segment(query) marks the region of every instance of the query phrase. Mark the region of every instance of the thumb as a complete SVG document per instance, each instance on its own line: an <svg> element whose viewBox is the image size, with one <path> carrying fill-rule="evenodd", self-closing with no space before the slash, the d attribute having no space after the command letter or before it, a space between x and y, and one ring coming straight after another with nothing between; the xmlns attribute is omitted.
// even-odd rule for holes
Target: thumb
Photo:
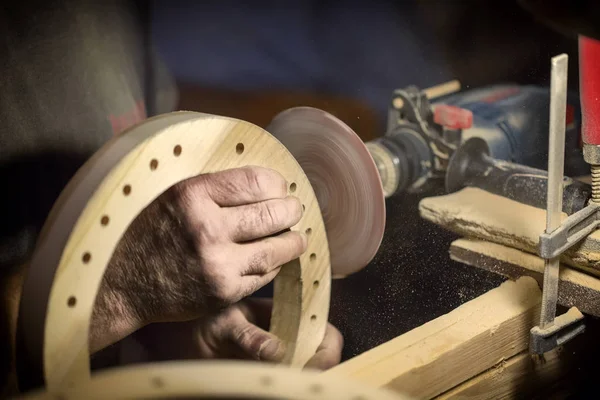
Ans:
<svg viewBox="0 0 600 400"><path fill-rule="evenodd" d="M251 323L247 322L246 324L240 326L232 332L232 340L239 349L242 357L261 361L278 362L282 361L285 353L285 346L283 342L274 335L266 331Z"/></svg>

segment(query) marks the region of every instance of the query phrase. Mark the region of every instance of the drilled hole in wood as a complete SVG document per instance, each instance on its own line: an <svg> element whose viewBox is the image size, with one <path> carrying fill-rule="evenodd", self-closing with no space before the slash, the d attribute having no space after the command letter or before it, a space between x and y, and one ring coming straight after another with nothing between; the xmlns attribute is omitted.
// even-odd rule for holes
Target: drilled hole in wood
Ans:
<svg viewBox="0 0 600 400"><path fill-rule="evenodd" d="M152 170L156 170L158 166L159 163L157 159L152 159L150 163L150 169Z"/></svg>
<svg viewBox="0 0 600 400"><path fill-rule="evenodd" d="M91 258L91 253L87 252L85 252L82 257L82 262L86 264L90 262Z"/></svg>
<svg viewBox="0 0 600 400"><path fill-rule="evenodd" d="M267 376L262 376L260 379L260 383L265 386L270 386L273 382L271 377Z"/></svg>
<svg viewBox="0 0 600 400"><path fill-rule="evenodd" d="M304 204L302 206L303 211L305 211L306 208Z"/></svg>
<svg viewBox="0 0 600 400"><path fill-rule="evenodd" d="M180 145L176 145L173 150L173 154L176 156L180 156L182 152L182 147Z"/></svg>
<svg viewBox="0 0 600 400"><path fill-rule="evenodd" d="M316 255L315 253L311 253L309 259L310 257L310 261L314 262L316 259Z"/></svg>
<svg viewBox="0 0 600 400"><path fill-rule="evenodd" d="M305 232L307 234L305 235L310 235L312 232L312 228L307 228Z"/></svg>
<svg viewBox="0 0 600 400"><path fill-rule="evenodd" d="M319 287L319 282L320 281L316 280L313 282L313 286L315 289Z"/></svg>
<svg viewBox="0 0 600 400"><path fill-rule="evenodd" d="M159 377L154 377L151 379L151 383L154 387L159 388L164 387L165 384L163 380Z"/></svg>
<svg viewBox="0 0 600 400"><path fill-rule="evenodd" d="M126 197L127 196L131 193L132 187L131 189L131 185L128 184L123 187L123 193Z"/></svg>
<svg viewBox="0 0 600 400"><path fill-rule="evenodd" d="M77 301L75 296L71 296L68 298L67 305L72 308L76 306Z"/></svg>
<svg viewBox="0 0 600 400"><path fill-rule="evenodd" d="M312 322L316 321L317 317L316 315L311 315L311 321L314 321Z"/></svg>
<svg viewBox="0 0 600 400"><path fill-rule="evenodd" d="M243 143L238 143L236 146L236 152L237 154L241 154L243 153L245 148Z"/></svg>
<svg viewBox="0 0 600 400"><path fill-rule="evenodd" d="M310 391L313 393L319 393L323 391L323 387L319 384L313 384L312 386L311 384Z"/></svg>
<svg viewBox="0 0 600 400"><path fill-rule="evenodd" d="M103 217L102 215L101 222L100 220L102 226L107 226L109 224L110 220L109 216L105 215Z"/></svg>
<svg viewBox="0 0 600 400"><path fill-rule="evenodd" d="M290 188L289 189L291 193L294 193L295 192L297 187L296 182L295 184L294 182L290 184Z"/></svg>

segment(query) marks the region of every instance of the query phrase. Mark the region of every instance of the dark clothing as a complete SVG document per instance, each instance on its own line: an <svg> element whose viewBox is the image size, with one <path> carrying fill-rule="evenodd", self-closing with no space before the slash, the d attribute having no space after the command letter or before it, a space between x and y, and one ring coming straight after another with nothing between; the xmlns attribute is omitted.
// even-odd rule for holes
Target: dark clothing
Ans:
<svg viewBox="0 0 600 400"><path fill-rule="evenodd" d="M152 114L173 111L176 100L175 87L166 70L153 55L149 43L147 10L134 2L111 0L102 2L73 0L25 2L12 0L4 3L0 11L0 181L2 185L0 203L3 216L0 231L0 286L5 288L4 278L23 264L31 254L37 235L58 195L80 166L111 137ZM0 314L0 387L5 387L12 356L11 341L6 323L9 316Z"/></svg>
<svg viewBox="0 0 600 400"><path fill-rule="evenodd" d="M2 211L4 215L0 237L0 259L3 269L21 262L29 255L36 236L58 194L82 163L111 137L145 118L147 114L172 111L176 97L174 87L164 68L152 54L148 43L147 10L135 2L111 0L102 2L94 1L63 0L59 1L10 1L0 11L0 177L2 184Z"/></svg>

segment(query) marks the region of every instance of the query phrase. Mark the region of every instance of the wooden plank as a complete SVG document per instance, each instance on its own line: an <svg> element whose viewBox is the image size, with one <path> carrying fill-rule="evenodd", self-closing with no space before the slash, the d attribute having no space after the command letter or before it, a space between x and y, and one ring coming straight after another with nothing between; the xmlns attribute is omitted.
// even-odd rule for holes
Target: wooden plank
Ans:
<svg viewBox="0 0 600 400"><path fill-rule="evenodd" d="M419 203L419 210L422 217L443 227L464 236L481 239L505 245L536 254L540 234L545 230L545 224L546 214L545 210L530 206L475 188L465 188L458 192L448 195L426 198ZM565 263L592 274L600 276L600 230L597 230L567 252L561 260ZM563 219L568 217L563 213Z"/></svg>
<svg viewBox="0 0 600 400"><path fill-rule="evenodd" d="M505 361L500 362L492 368L436 398L438 400L518 399L543 398L567 398L575 391L580 389L580 385L590 376L594 376L597 372L597 360L600 349L595 343L600 327L599 321L586 319L586 333L578 336L563 346L545 354L543 359L530 355L527 350Z"/></svg>
<svg viewBox="0 0 600 400"><path fill-rule="evenodd" d="M529 276L535 278L541 288L543 279L544 261L539 257L516 249L490 242L474 239L458 239L451 244L450 255L453 260L490 271L514 280L522 276ZM568 307L575 306L582 312L600 317L600 279L562 265L560 273L558 304Z"/></svg>
<svg viewBox="0 0 600 400"><path fill-rule="evenodd" d="M567 353L559 350L548 353L545 357L544 362L535 361L527 351L523 352L507 361L502 361L491 369L464 383L435 399L439 400L460 400L515 399L534 395L538 391L542 391L567 375L566 363L575 363L572 352Z"/></svg>
<svg viewBox="0 0 600 400"><path fill-rule="evenodd" d="M500 360L507 359L525 350L528 346L530 328L535 325L539 317L541 292L536 281L528 276L515 281L509 281L477 298L464 304L451 312L339 365L324 373L333 376L341 375L377 387L385 386L407 395L421 399L434 397L473 377L497 364Z"/></svg>

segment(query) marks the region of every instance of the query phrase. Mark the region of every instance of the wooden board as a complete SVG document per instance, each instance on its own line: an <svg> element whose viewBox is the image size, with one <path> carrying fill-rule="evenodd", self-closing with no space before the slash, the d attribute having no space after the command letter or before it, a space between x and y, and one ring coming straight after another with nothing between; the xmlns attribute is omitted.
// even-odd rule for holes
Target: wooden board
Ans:
<svg viewBox="0 0 600 400"><path fill-rule="evenodd" d="M586 321L586 332L554 350L545 354L543 358L532 356L527 350L500 362L490 369L450 390L435 399L440 400L476 400L499 399L529 399L533 398L544 399L552 398L565 399L575 391L580 389L582 383L597 374L598 368L597 360L600 353L600 348L596 344L598 335L600 331L600 320L588 319Z"/></svg>
<svg viewBox="0 0 600 400"><path fill-rule="evenodd" d="M450 257L456 261L491 271L514 280L522 276L529 276L535 279L541 287L543 282L544 260L537 256L523 251L494 243L475 239L458 239L451 244L450 251ZM558 298L558 303L566 307L576 306L581 312L600 317L600 279L573 269L565 265L561 265Z"/></svg>
<svg viewBox="0 0 600 400"><path fill-rule="evenodd" d="M422 199L419 205L419 211L423 218L464 236L477 238L505 245L536 254L540 234L545 231L546 215L545 210L522 204L506 198L475 188L465 188L458 192L447 195ZM600 231L596 231L581 242L569 250L563 258L563 262L592 274L600 275ZM563 220L567 216L563 213Z"/></svg>
<svg viewBox="0 0 600 400"><path fill-rule="evenodd" d="M420 399L432 398L487 370L501 361L509 358L527 349L529 341L529 331L537 322L540 310L541 292L535 280L529 277L523 277L515 282L509 281L447 314L341 364L323 374L329 376L345 376L353 380L377 387L385 386Z"/></svg>
<svg viewBox="0 0 600 400"><path fill-rule="evenodd" d="M174 184L195 175L248 165L255 165L278 170L290 184L290 190L306 207L302 220L291 230L310 231L306 253L284 267L275 281L272 331L286 343L285 364L301 366L314 354L323 337L328 318L331 274L327 238L318 203L311 186L299 165L283 145L261 128L246 122L228 118L189 112L178 112L149 119L110 141L85 164L70 182L55 205L41 235L25 281L19 317L20 338L43 370L45 381L51 391L90 380L88 334L94 301L106 267L119 240L135 217L152 201ZM109 224L102 224L103 216L109 216Z"/></svg>
<svg viewBox="0 0 600 400"><path fill-rule="evenodd" d="M559 349L546 354L543 361L537 361L526 351L505 361L500 362L491 369L449 391L436 398L436 400L468 400L509 399L529 398L538 393L549 393L548 388L561 382L566 376L571 375L577 364L580 353Z"/></svg>
<svg viewBox="0 0 600 400"><path fill-rule="evenodd" d="M78 400L83 399L96 400L167 399L240 399L331 400L343 399L356 400L411 400L410 397L382 389L374 388L344 379L326 379L316 371L300 371L282 368L265 363L256 363L224 361L206 361L188 362L169 362L116 368L96 372L91 380L73 388L65 388L61 392L38 391L32 392L19 398L25 400Z"/></svg>

